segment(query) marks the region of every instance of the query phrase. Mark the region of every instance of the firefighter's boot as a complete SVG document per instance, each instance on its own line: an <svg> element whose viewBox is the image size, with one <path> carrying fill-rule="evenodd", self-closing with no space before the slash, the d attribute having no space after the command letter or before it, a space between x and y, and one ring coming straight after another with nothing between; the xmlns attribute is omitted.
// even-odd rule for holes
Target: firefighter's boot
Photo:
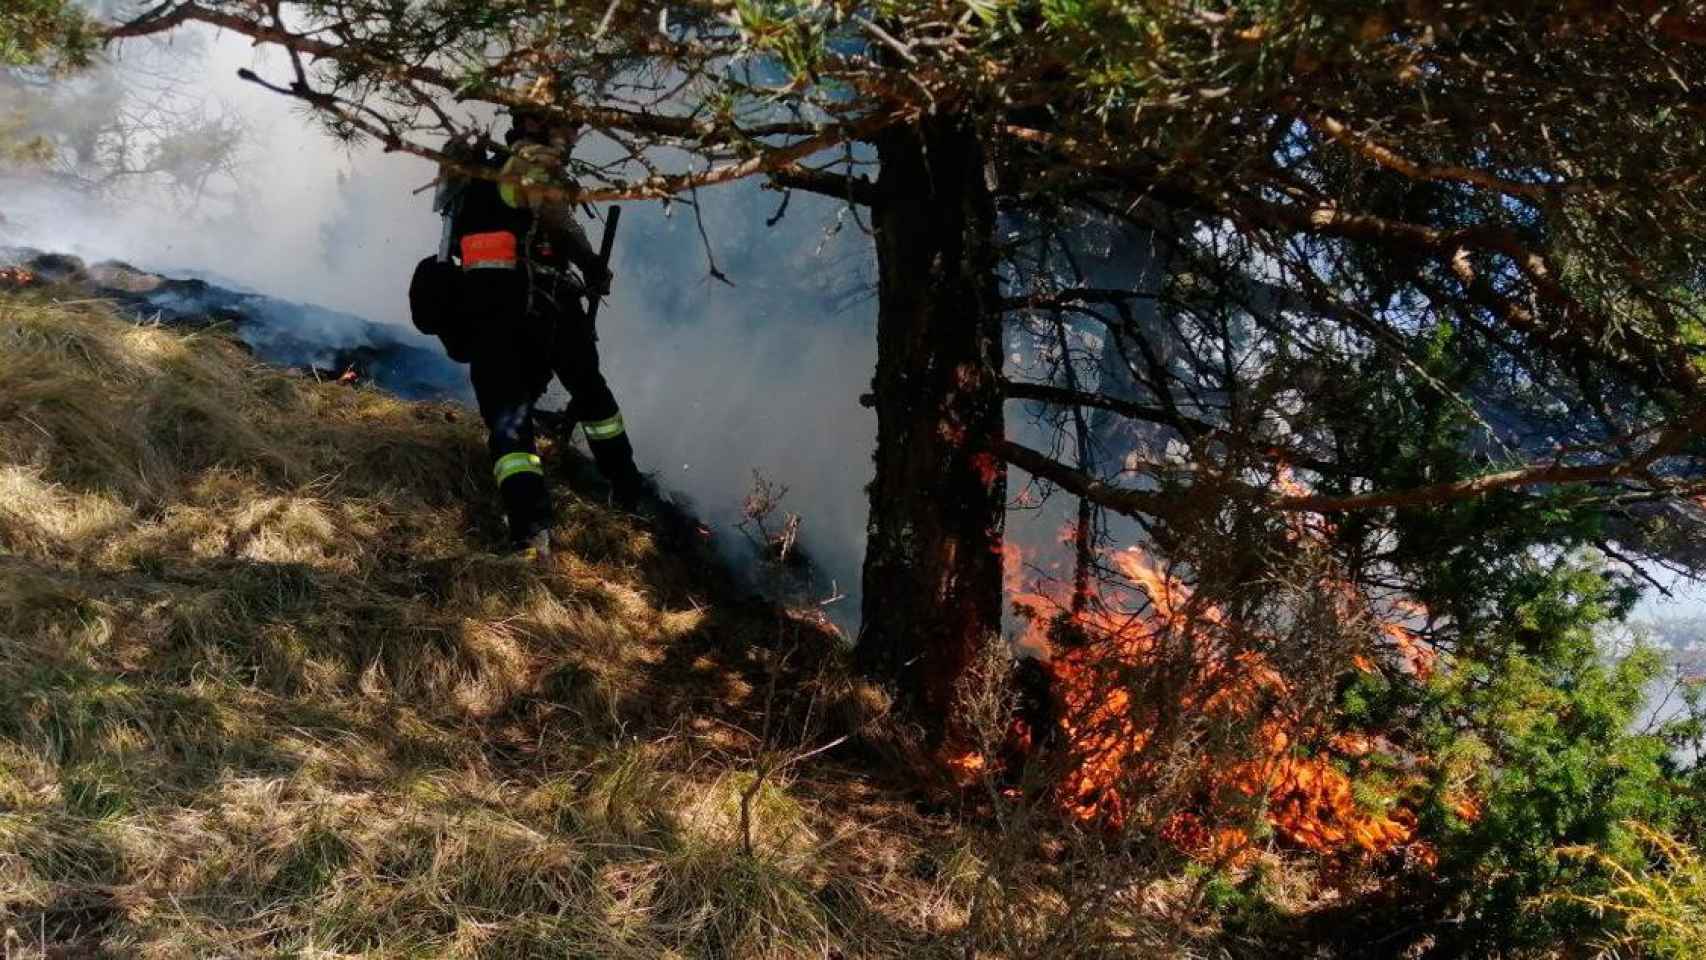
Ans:
<svg viewBox="0 0 1706 960"><path fill-rule="evenodd" d="M632 445L626 433L620 412L603 420L582 422L589 449L601 473L610 486L612 503L620 509L631 512L639 505L644 489L642 477L635 463Z"/></svg>
<svg viewBox="0 0 1706 960"><path fill-rule="evenodd" d="M494 478L506 513L512 547L518 550L527 549L541 534L548 534L552 521L550 501L539 456L533 452L520 451L502 455L494 463Z"/></svg>

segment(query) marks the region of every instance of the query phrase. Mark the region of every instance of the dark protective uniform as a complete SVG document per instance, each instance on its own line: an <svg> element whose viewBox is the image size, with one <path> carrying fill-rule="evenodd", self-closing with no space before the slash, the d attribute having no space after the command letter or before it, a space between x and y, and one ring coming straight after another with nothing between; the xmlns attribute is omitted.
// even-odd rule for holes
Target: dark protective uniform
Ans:
<svg viewBox="0 0 1706 960"><path fill-rule="evenodd" d="M571 396L571 420L581 424L598 467L611 486L616 504L632 509L642 485L617 402L599 369L595 334L580 301L584 288L564 267L571 261L585 274L598 269L595 254L569 213L561 209L543 212L509 184L478 180L467 187L452 222L452 240L462 262L461 311L469 330L467 349L477 403L488 430L494 476L508 519L512 541L522 546L552 525L550 501L536 444L533 407L555 373ZM605 278L591 278L596 289Z"/></svg>

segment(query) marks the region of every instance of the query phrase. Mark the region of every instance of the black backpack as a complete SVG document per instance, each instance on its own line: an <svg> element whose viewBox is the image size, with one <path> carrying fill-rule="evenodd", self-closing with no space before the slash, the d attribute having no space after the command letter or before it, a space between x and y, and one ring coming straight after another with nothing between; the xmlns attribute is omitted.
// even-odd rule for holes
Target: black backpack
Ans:
<svg viewBox="0 0 1706 960"><path fill-rule="evenodd" d="M427 256L418 263L411 280L409 294L412 322L422 333L439 337L453 361L467 363L472 355L473 328L466 305L462 268L450 261ZM503 201L497 182L483 178L447 175L434 201L434 209L450 218L449 240L453 250L466 234L505 230L523 239L531 232L532 214L526 210L513 208ZM463 162L488 166L495 170L502 166L502 158L478 149L463 152Z"/></svg>
<svg viewBox="0 0 1706 960"><path fill-rule="evenodd" d="M471 357L471 333L462 301L462 270L455 264L429 255L416 264L409 288L409 300L412 322L418 331L440 338L453 362L467 363Z"/></svg>

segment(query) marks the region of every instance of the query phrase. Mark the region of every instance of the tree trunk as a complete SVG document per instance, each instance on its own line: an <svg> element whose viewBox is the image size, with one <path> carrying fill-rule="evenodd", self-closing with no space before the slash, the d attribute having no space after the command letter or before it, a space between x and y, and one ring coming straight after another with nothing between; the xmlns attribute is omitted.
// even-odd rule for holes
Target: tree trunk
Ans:
<svg viewBox="0 0 1706 960"><path fill-rule="evenodd" d="M974 129L955 117L926 117L918 126L889 131L879 142L878 204L874 211L880 278L877 370L873 386L878 431L863 587L863 625L856 652L865 670L890 681L936 741L947 731L958 680L985 639L1000 632L1002 608L1002 534L1006 502L1006 471L996 451L1004 430L1000 376L1003 357L994 243L995 205L986 179L984 155Z"/></svg>

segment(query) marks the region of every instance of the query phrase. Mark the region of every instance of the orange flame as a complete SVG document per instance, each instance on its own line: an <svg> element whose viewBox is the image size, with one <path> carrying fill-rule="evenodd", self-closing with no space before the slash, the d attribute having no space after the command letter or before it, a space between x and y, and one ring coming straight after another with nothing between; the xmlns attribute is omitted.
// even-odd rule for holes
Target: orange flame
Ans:
<svg viewBox="0 0 1706 960"><path fill-rule="evenodd" d="M0 286L25 287L35 285L39 280L39 276L33 272L22 267L14 266L12 267L0 267Z"/></svg>
<svg viewBox="0 0 1706 960"><path fill-rule="evenodd" d="M1359 798L1355 781L1343 768L1376 754L1399 754L1398 747L1374 733L1332 731L1291 706L1294 687L1261 653L1237 648L1225 610L1196 599L1191 588L1136 547L1103 557L1142 596L1135 612L1103 594L1071 614L1055 588L1026 584L1023 552L1009 543L1004 552L1008 598L1026 623L1019 647L1047 659L1058 702L1057 723L1071 752L1071 766L1055 788L1063 809L1076 818L1118 826L1128 818L1129 785L1156 773L1157 758L1146 755L1164 718L1136 707L1131 680L1167 669L1186 670L1175 710L1240 722L1254 731L1254 748L1229 756L1204 755L1197 763L1206 795L1196 809L1171 814L1159 831L1180 848L1210 859L1236 859L1248 853L1252 839L1244 828L1224 825L1236 811L1257 808L1280 841L1324 855L1377 855L1405 847L1420 863L1429 863L1433 852L1416 840L1416 816L1399 803L1397 786L1374 798ZM1436 658L1414 626L1428 618L1425 607L1403 598L1372 599L1351 581L1329 579L1319 585L1345 613L1367 615L1404 672L1425 679ZM1334 530L1325 518L1303 515L1288 522L1287 537L1297 542L1321 539ZM1351 652L1346 669L1376 671L1375 651ZM1270 482L1294 493L1305 489L1283 469ZM963 774L982 773L985 759L961 759ZM1074 640L1055 645L1051 627L1067 627Z"/></svg>

